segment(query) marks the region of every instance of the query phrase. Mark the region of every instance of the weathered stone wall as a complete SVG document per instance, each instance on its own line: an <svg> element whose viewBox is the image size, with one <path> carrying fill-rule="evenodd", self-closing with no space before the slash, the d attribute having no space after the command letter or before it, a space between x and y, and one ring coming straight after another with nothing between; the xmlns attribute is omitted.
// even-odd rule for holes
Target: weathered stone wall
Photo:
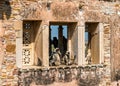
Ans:
<svg viewBox="0 0 120 86"><path fill-rule="evenodd" d="M87 1L77 0L72 1L66 0L60 0L61 1L59 2L55 2L59 0L49 0L48 2L44 0L1 0L0 3L0 85L7 86L18 86L18 80L20 83L25 84L26 82L24 81L20 82L21 81L19 77L26 77L23 75L27 74L20 71L18 73L18 69L16 66L16 31L19 27L20 26L16 27L15 25L18 20L29 19L36 19L41 20L48 23L50 21L77 21L80 25L84 25L85 22L102 22L104 25L104 62L107 66L101 69L98 69L105 75L99 75L100 79L100 84L103 86L109 86L110 81L111 77L111 68L113 73L114 72L118 71L115 69L119 69L119 60L120 62L119 55L120 50L119 47L119 32L120 10L120 2L107 2L95 0L85 0ZM84 82L84 79L79 78L77 81L80 80L81 83L76 83L82 86L82 82L83 84L87 83L86 86L91 82ZM29 74L33 73L29 71L28 71L28 75ZM31 75L25 76L29 78L29 77ZM84 75L84 71L82 71L83 73ZM86 71L86 73L90 73L88 72ZM29 79L28 78L28 83L29 81ZM21 78L21 79L25 80L22 78ZM110 62L111 59L111 64ZM90 85L93 86L95 85Z"/></svg>
<svg viewBox="0 0 120 86"><path fill-rule="evenodd" d="M2 45L1 50L1 61L0 59L1 63L0 65L1 69L0 71L1 80L1 84L4 85L17 85L17 75L18 77L17 73L16 60L16 56L15 52L16 54L16 48L15 50L16 46L16 41L15 43L16 38L15 31L13 27L13 24L9 21L3 21L1 22L2 24L2 28L0 29L4 29L4 34L1 38L1 47Z"/></svg>
<svg viewBox="0 0 120 86"><path fill-rule="evenodd" d="M111 40L110 33L111 33L110 26L109 24L104 24L104 35L103 33L104 41L104 64L106 64L107 65L105 71L105 76L104 76L106 79L106 83L110 84L109 83L111 82L111 62L110 64L111 60L110 62L111 58L111 56L110 49L111 49L110 44L110 38ZM110 85L108 85L108 86L109 86Z"/></svg>
<svg viewBox="0 0 120 86"><path fill-rule="evenodd" d="M119 73L120 69L120 60L119 55L120 49L119 45L120 41L119 39L120 35L119 33L120 29L119 21L120 23L120 16L116 16L112 17L110 22L111 28L111 41L112 39L111 44L111 54L113 58L111 59L112 71L113 74L112 73L113 79L119 80L117 79L120 79L120 74L119 76L120 72ZM114 76L115 73L117 75Z"/></svg>
<svg viewBox="0 0 120 86"><path fill-rule="evenodd" d="M19 71L19 86L45 86L43 85L52 86L64 86L68 85L67 86L71 85L78 86L98 86L100 83L104 85L102 86L106 86L106 83L103 84L104 80L105 72L104 65L94 65L90 66L86 66L72 67L64 67L64 68L62 67L46 69L32 69L32 68L28 70L29 69L23 69Z"/></svg>

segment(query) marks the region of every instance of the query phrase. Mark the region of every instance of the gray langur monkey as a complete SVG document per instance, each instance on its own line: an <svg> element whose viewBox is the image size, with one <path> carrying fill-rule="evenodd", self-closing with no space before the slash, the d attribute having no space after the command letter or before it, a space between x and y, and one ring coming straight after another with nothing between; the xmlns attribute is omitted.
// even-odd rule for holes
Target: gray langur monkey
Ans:
<svg viewBox="0 0 120 86"><path fill-rule="evenodd" d="M56 48L55 51L54 51L52 56L51 57L50 62L50 66L59 66L61 64L60 61L61 53L59 48Z"/></svg>

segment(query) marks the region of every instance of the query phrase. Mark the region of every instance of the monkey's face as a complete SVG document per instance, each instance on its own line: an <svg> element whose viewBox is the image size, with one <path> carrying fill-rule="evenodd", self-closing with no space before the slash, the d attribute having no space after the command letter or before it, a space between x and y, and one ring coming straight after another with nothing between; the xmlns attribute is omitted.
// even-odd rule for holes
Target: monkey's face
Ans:
<svg viewBox="0 0 120 86"><path fill-rule="evenodd" d="M66 55L69 55L71 53L68 51L66 51Z"/></svg>
<svg viewBox="0 0 120 86"><path fill-rule="evenodd" d="M61 55L60 49L58 48L57 47L56 52L57 54Z"/></svg>

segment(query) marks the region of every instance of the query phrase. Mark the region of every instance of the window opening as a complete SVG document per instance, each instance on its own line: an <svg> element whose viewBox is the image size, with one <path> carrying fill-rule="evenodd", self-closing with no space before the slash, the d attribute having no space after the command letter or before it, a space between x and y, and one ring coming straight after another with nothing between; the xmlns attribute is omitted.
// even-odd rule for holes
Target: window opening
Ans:
<svg viewBox="0 0 120 86"><path fill-rule="evenodd" d="M85 29L85 53L86 63L89 64L98 64L99 62L99 52L100 54L99 49L99 35L98 31L99 33L98 28L98 23L86 23L85 26L86 26Z"/></svg>
<svg viewBox="0 0 120 86"><path fill-rule="evenodd" d="M60 65L64 65L68 63L68 62L65 61L69 60L69 52L67 50L68 39L67 34L68 36L68 30L67 25L50 25L50 40L49 45L50 43L49 47L50 46L49 52L50 58L50 64L51 66L55 66L56 64L56 66L62 64ZM57 59L57 61L52 63L51 60L51 59L54 60L52 59L56 60ZM65 59L64 56L65 56L68 55ZM55 57L56 59L54 59Z"/></svg>
<svg viewBox="0 0 120 86"><path fill-rule="evenodd" d="M67 26L63 25L64 26L52 25L50 27L51 34L50 35L50 45L52 46L50 51L50 55L53 53L56 48L59 48L62 55L64 55L64 52L68 51L67 50Z"/></svg>
<svg viewBox="0 0 120 86"><path fill-rule="evenodd" d="M26 64L30 64L31 60L32 48L33 35L32 30L33 32L33 28L31 22L24 22L23 25L23 64L28 65Z"/></svg>
<svg viewBox="0 0 120 86"><path fill-rule="evenodd" d="M41 44L41 36L42 38L41 34L37 33L39 32L40 22L38 21L23 21L23 41L22 56L22 61L23 65L38 65L39 64L40 66L40 61L42 61L41 57L43 56L41 56L42 54L41 48L42 50L41 46L42 42Z"/></svg>

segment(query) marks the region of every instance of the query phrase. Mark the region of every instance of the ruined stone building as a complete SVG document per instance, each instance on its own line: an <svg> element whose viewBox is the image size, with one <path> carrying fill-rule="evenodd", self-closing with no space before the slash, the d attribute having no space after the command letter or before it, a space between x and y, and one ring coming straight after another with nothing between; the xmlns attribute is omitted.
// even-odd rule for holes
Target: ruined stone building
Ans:
<svg viewBox="0 0 120 86"><path fill-rule="evenodd" d="M69 86L118 86L120 82L120 0L0 0L0 86Z"/></svg>

